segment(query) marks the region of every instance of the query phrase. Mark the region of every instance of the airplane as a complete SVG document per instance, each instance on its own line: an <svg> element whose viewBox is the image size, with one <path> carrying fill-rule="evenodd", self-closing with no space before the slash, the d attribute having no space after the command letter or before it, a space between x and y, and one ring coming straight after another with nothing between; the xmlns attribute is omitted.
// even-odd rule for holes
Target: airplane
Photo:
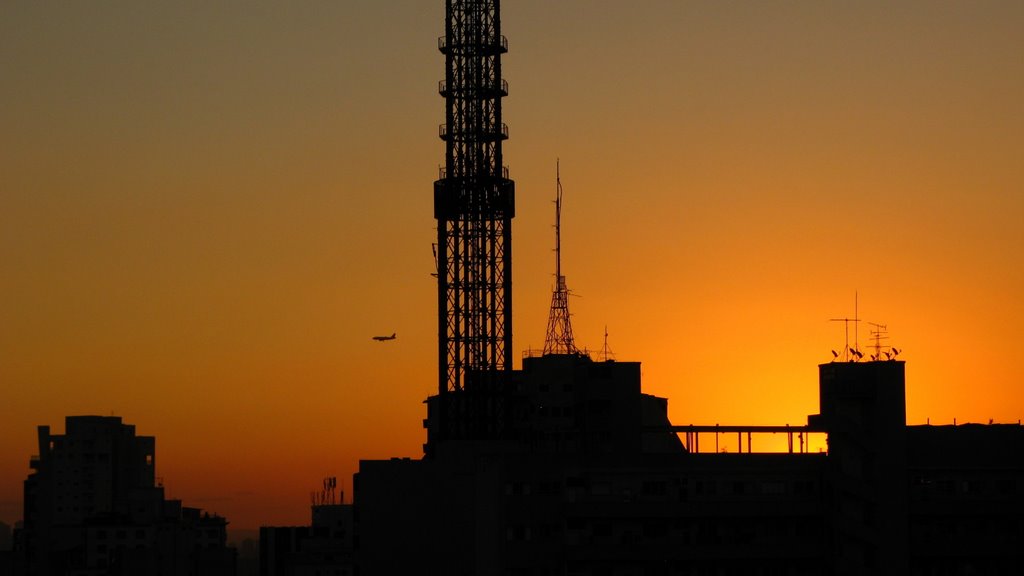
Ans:
<svg viewBox="0 0 1024 576"><path fill-rule="evenodd" d="M395 340L396 338L396 333L392 333L392 335L388 336L376 336L372 337L373 340L378 341L382 341Z"/></svg>

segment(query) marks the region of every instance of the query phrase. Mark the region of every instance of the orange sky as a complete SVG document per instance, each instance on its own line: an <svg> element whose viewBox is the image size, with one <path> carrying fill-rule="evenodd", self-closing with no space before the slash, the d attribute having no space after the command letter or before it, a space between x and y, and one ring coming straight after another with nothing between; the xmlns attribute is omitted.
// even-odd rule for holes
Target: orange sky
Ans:
<svg viewBox="0 0 1024 576"><path fill-rule="evenodd" d="M116 414L157 440L157 467L171 497L226 515L235 527L307 522L309 492L333 474L348 492L358 459L421 455L423 399L436 389L436 291L432 272L432 184L444 154L436 129L444 116L436 82L443 77L441 0L139 4L125 0L102 3L4 3L0 8L0 425L0 522L20 518L21 485L40 423L61 431L66 414ZM605 324L618 359L643 361L644 390L668 397L675 423L798 424L817 409L816 366L843 344L843 328L827 319L852 315L855 290L863 319L885 324L907 363L909 422L1016 421L1024 416L1024 297L1024 5L1019 2L721 2L573 0L505 0L502 25L511 45L503 66L511 89L503 110L512 136L503 149L518 191L514 230L515 350L542 346L551 286L554 161L560 156L564 189L563 258L578 344L599 349ZM398 340L380 345L369 337L396 331Z"/></svg>

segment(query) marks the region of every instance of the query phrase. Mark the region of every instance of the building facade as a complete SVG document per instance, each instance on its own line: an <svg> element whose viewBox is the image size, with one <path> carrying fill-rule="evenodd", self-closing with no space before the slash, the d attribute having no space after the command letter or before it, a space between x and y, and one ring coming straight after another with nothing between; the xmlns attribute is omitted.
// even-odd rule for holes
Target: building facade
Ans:
<svg viewBox="0 0 1024 576"><path fill-rule="evenodd" d="M124 424L120 417L70 416L65 420L65 435L52 434L49 426L38 427L39 453L29 460L33 471L24 482L24 522L15 535L15 573L35 576L68 575L234 575L235 553L226 546L226 519L164 498L164 490L155 479L155 437L135 435L135 426Z"/></svg>
<svg viewBox="0 0 1024 576"><path fill-rule="evenodd" d="M636 576L671 575L1019 574L1024 572L1024 433L1020 425L905 426L904 362L846 362L821 365L819 372L820 413L809 417L807 425L787 428L750 426L702 427L670 425L665 399L641 394L638 363L594 362L582 355L550 355L525 359L523 370L512 373L505 387L506 397L488 404L501 407L504 435L433 441L429 398L427 458L362 461L355 482L356 555L361 575L396 574ZM751 435L760 433L827 436L827 450L814 452L792 447L776 452L751 452ZM697 437L737 433L740 452L699 451Z"/></svg>
<svg viewBox="0 0 1024 576"><path fill-rule="evenodd" d="M353 554L352 505L335 503L311 506L311 522L310 526L260 527L260 576L352 576L356 573Z"/></svg>

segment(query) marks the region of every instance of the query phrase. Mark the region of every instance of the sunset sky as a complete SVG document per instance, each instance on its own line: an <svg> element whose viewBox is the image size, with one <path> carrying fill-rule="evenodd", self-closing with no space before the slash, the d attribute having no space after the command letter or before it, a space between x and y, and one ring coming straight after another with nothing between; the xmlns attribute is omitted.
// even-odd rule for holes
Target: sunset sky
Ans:
<svg viewBox="0 0 1024 576"><path fill-rule="evenodd" d="M62 434L65 415L117 415L157 441L157 469L169 496L226 516L235 529L309 522L309 495L325 476L337 476L348 500L358 459L422 456L424 398L437 390L432 184L445 154L437 133L445 111L436 83L443 78L443 0L124 2L4 2L0 7L0 520L12 524L21 517L21 489L40 424ZM843 324L828 320L852 315L858 294L861 349L868 349L868 321L884 324L906 363L909 423L1018 422L1024 410L1024 2L862 1L504 0L503 29L511 47L502 64L511 89L503 110L511 134L503 151L518 189L514 234L514 355L542 346L552 285L555 164L560 157L563 188L563 266L578 345L600 349L605 325L617 359L642 361L644 391L669 398L675 424L802 424L817 408L817 370L844 342ZM394 333L395 342L373 342L371 336Z"/></svg>

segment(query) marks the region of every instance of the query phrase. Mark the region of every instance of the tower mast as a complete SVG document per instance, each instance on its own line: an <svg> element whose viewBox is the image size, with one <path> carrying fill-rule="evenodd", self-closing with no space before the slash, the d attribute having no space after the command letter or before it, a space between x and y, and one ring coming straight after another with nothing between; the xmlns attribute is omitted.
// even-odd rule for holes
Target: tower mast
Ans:
<svg viewBox="0 0 1024 576"><path fill-rule="evenodd" d="M575 346L568 305L568 291L565 277L561 274L560 257L560 217L563 191L560 180L560 165L556 161L555 240L556 265L555 270L555 286L553 290L543 354L578 354L579 350Z"/></svg>
<svg viewBox="0 0 1024 576"><path fill-rule="evenodd" d="M508 136L508 128L502 121L501 104L508 87L501 74L501 55L507 52L507 41L500 31L500 0L446 0L445 36L439 38L439 49L445 56L446 76L438 88L445 100L446 120L438 132L445 145L445 165L434 185L434 209L437 227L439 366L439 396L474 388L489 389L501 372L511 370L512 328L511 317L511 222L514 215L514 184L502 162L502 143Z"/></svg>

